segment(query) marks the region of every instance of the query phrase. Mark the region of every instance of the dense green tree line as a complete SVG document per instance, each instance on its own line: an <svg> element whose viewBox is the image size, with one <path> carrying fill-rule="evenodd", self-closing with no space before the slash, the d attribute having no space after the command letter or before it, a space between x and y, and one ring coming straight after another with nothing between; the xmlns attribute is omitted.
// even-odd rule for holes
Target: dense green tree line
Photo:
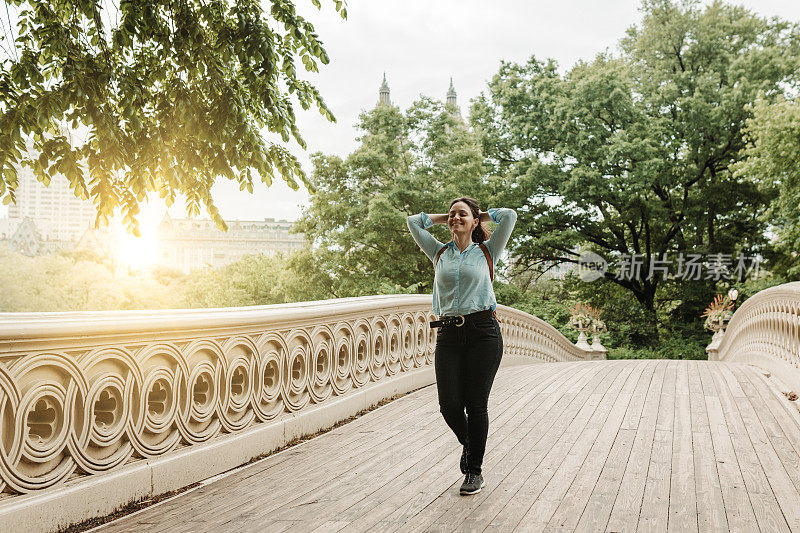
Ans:
<svg viewBox="0 0 800 533"><path fill-rule="evenodd" d="M515 253L523 267L534 268L548 262L577 262L575 248L584 247L599 253L614 265L623 255L641 254L646 266L686 252L756 255L768 247L764 214L774 196L749 173L733 173L733 166L744 158L746 120L751 116L750 106L758 96L770 103L785 91L796 89L800 80L800 35L795 27L783 21L762 19L740 7L714 2L704 8L691 1L644 1L642 24L629 30L617 55L604 53L561 74L553 62L534 58L524 64L505 63L473 107L473 122L483 133L483 146L491 174L506 183L501 198L521 209ZM612 266L604 277L632 294L647 311L655 312L661 279L628 279ZM688 282L678 288L699 291Z"/></svg>
<svg viewBox="0 0 800 533"><path fill-rule="evenodd" d="M341 295L365 295L392 290L396 291L431 292L433 283L429 275L430 263L407 233L406 216L420 212L440 213L446 210L450 200L461 195L486 197L487 186L482 178L482 158L477 135L469 131L455 108L446 107L440 102L423 97L404 112L395 106L381 105L360 115L361 145L344 160L336 156L314 155L312 180L315 190L310 204L294 229L303 233L323 251L317 254L319 265L338 281ZM447 239L444 228L439 226L437 235L444 243Z"/></svg>
<svg viewBox="0 0 800 533"><path fill-rule="evenodd" d="M0 312L36 312L90 310L167 309L247 306L336 298L337 284L323 272L315 269L315 260L308 250L288 254L244 256L238 261L217 269L201 269L188 274L162 267L146 270L130 270L103 257L85 252L64 252L52 255L29 257L0 248Z"/></svg>
<svg viewBox="0 0 800 533"><path fill-rule="evenodd" d="M241 306L375 294L431 292L432 265L407 233L405 216L420 212L444 212L452 199L465 194L480 199L483 209L502 206L516 209L519 219L494 289L499 303L517 307L547 320L567 334L569 307L582 300L605 310L609 329L603 340L616 356L701 357L709 338L698 316L714 295L736 285L744 298L767 286L798 278L800 233L800 108L796 99L800 82L800 32L797 25L777 19L766 20L742 8L716 1L704 6L695 1L644 0L642 22L628 31L616 52L604 52L563 72L552 60L533 58L523 64L503 63L481 96L473 101L468 123L453 108L423 96L406 110L384 104L361 113L359 147L346 158L315 153L310 181L311 202L294 228L314 244L299 252L277 258L247 257L224 268L184 276L157 270L149 277L151 299L124 288L137 282L96 266L78 267L80 258L26 259L31 279L59 269L85 269L110 297L105 300L89 296L80 274L62 276L66 294L37 294L39 283L26 280L11 267L0 269L3 285L33 296L6 297L3 310L48 310L40 306L68 306L72 308L195 307ZM690 253L761 258L761 278L702 277L695 279L648 277L647 266L654 261L674 261L677 255ZM610 266L601 279L588 283L571 274L561 281L541 275L556 263L574 263L585 250L604 256ZM620 276L623 257L638 254L645 260L641 277ZM430 228L443 243L449 238L444 226Z"/></svg>
<svg viewBox="0 0 800 533"><path fill-rule="evenodd" d="M500 205L517 209L519 221L511 242L510 285L496 287L506 301L564 325L568 301L585 300L608 310L615 320L609 335L614 346L647 347L680 357L682 349L696 357L708 339L698 316L715 294L736 284L746 296L752 287L780 283L797 268L791 240L796 233L796 186L788 176L797 166L788 161L779 178L763 147L771 145L778 161L784 152L782 142L764 133L779 108L789 117L784 99L796 93L800 79L800 32L794 23L759 17L743 8L715 1L704 7L693 1L648 0L642 3L643 21L628 31L616 53L605 52L562 73L553 61L533 58L525 64L503 63L483 94L472 103L469 128L459 127L455 117L427 98L415 103L405 112L385 105L363 114L361 146L346 159L318 155L315 159L313 203L298 227L327 250L323 264L350 294L370 294L387 285L430 291L431 265L402 230L404 216L421 211L442 212L452 198L465 194L477 197L488 207ZM610 265L600 281L533 282L540 273L559 263L575 263L585 250L599 253ZM700 277L678 277L676 261L689 253L701 257L703 270ZM643 263L640 276L623 276L624 257L639 256ZM714 256L730 261L714 276L708 271ZM672 277L649 273L650 264L669 268ZM787 117L783 143L796 140ZM760 263L761 281L752 279L754 263ZM745 268L735 272L738 257L749 258Z"/></svg>
<svg viewBox="0 0 800 533"><path fill-rule="evenodd" d="M776 237L771 255L773 269L794 279L800 278L800 194L800 103L795 96L794 100L780 97L774 102L761 98L751 108L754 116L748 120L748 144L744 150L745 158L736 165L736 175L757 179L760 187L769 191L773 199L762 218Z"/></svg>
<svg viewBox="0 0 800 533"><path fill-rule="evenodd" d="M254 181L263 181L268 187L276 174L297 190L299 180L310 186L299 163L285 145L293 138L303 149L306 145L295 123L295 106L314 107L329 120L335 119L315 87L299 75L300 69L313 73L330 61L312 24L297 13L292 0L272 0L267 7L258 0L181 0L144 0L53 2L46 0L4 0L8 26L0 37L0 192L5 203L13 202L19 165L31 166L37 178L45 184L57 173L67 177L76 196L93 200L100 220L106 220L120 207L126 224L136 233L138 207L152 191L171 203L179 193L185 196L190 213L198 214L203 206L220 227L225 227L209 191L218 177L237 181L241 190L253 191ZM347 12L342 0L330 2L344 18ZM282 138L282 142L269 141L265 133ZM320 0L310 0L320 9Z"/></svg>

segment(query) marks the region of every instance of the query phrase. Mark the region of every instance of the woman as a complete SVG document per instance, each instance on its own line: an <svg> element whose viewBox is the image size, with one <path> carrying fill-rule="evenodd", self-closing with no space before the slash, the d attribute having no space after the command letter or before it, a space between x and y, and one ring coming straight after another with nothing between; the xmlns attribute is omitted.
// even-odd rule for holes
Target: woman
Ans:
<svg viewBox="0 0 800 533"><path fill-rule="evenodd" d="M467 196L452 201L448 213L428 215L423 212L407 218L408 227L416 243L434 264L433 312L441 319L430 324L438 328L435 356L435 369L440 410L445 420L463 447L460 466L465 478L460 494L476 494L483 486L482 465L488 432L488 396L502 357L503 342L499 325L494 313L496 302L490 277L499 256L507 243L517 218L515 211L504 208L490 209L486 212L480 211L477 201ZM438 223L447 224L453 239L444 245L424 229ZM484 223L491 219L499 225L491 233ZM490 271L488 254L492 263Z"/></svg>

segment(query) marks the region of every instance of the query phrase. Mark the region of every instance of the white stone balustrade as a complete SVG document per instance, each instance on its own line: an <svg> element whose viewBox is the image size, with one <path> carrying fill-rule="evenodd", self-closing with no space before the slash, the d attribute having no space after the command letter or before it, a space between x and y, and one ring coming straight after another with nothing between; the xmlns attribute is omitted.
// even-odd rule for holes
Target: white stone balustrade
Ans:
<svg viewBox="0 0 800 533"><path fill-rule="evenodd" d="M420 386L434 382L432 368L436 335L427 322L433 319L429 295L400 295L355 298L242 308L147 311L0 314L0 488L9 493L34 493L76 477L106 473L142 459L155 459L187 447L202 447L212 441L298 413L367 386L420 370L429 370ZM500 306L498 315L504 337L507 362L563 361L593 358L594 352L579 349L550 325L523 312Z"/></svg>
<svg viewBox="0 0 800 533"><path fill-rule="evenodd" d="M768 371L791 390L800 393L800 282L792 282L763 290L747 299L735 312L721 338L717 336L707 350L710 360L732 361L752 364Z"/></svg>

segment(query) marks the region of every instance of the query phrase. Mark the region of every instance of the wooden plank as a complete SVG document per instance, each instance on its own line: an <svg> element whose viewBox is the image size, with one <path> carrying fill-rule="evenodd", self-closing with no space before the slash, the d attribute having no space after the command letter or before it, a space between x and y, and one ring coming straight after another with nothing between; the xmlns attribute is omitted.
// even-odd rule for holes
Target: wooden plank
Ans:
<svg viewBox="0 0 800 533"><path fill-rule="evenodd" d="M653 446L650 455L638 525L636 530L651 531L663 531L668 530L670 485L671 478L673 434L677 361L667 361L665 375L661 393L653 438Z"/></svg>
<svg viewBox="0 0 800 533"><path fill-rule="evenodd" d="M575 530L600 477L602 471L609 460L612 448L619 434L621 424L629 408L639 409L639 407L630 403L647 367L640 361L634 361L631 375L623 388L614 400L614 404L599 433L593 440L590 450L564 495L560 499L558 506L547 524L546 531ZM583 434L580 439L590 439L591 435ZM632 444L632 435L628 439Z"/></svg>
<svg viewBox="0 0 800 533"><path fill-rule="evenodd" d="M743 366L738 367L741 382L747 382L746 392L773 446L789 476L796 487L800 487L800 424L787 414L787 409L780 409L781 404L788 404L789 410L794 408L793 402L789 400L773 386L761 372L749 366Z"/></svg>
<svg viewBox="0 0 800 533"><path fill-rule="evenodd" d="M728 525L714 452L705 397L698 365L708 364L707 362L691 361L689 371L689 381L694 464L695 468L695 482L699 531L719 531L728 529Z"/></svg>
<svg viewBox="0 0 800 533"><path fill-rule="evenodd" d="M712 373L729 430L732 445L746 490L760 531L781 532L789 531L788 525L773 494L746 429L745 424L739 410L739 405L748 401L738 382L727 367L735 363L722 363L717 368L718 372Z"/></svg>
<svg viewBox="0 0 800 533"><path fill-rule="evenodd" d="M537 524L546 525L550 517L556 509L560 500L567 491L590 450L597 434L603 429L603 422L614 405L615 399L626 400L629 396L623 394L617 395L617 391L622 389L634 369L633 365L625 364L617 371L617 375L608 392L602 395L597 406L588 416L588 421L585 427L581 428L579 423L567 429L555 445L567 448L569 452L554 472L553 476L536 498L521 521L525 527L537 527ZM461 510L456 515L440 517L439 522L460 526L467 518L474 525L475 517ZM581 412L575 419L581 419ZM537 509L538 504L541 508Z"/></svg>
<svg viewBox="0 0 800 533"><path fill-rule="evenodd" d="M641 418L647 392L650 387L656 366L661 363L653 360L645 360L638 362L645 368L636 385L629 406L626 411L606 462L576 526L576 531L599 531L605 529L625 471L637 430L632 421L637 421Z"/></svg>
<svg viewBox="0 0 800 533"><path fill-rule="evenodd" d="M756 411L755 405L760 403L760 396L743 372L742 365L732 365L727 368L738 380L747 397L747 401L739 403L740 411L751 441L758 455L759 460L775 497L790 529L794 531L800 531L800 492L782 462L773 443L767 433L765 426ZM775 435L773 440L781 443L778 450L788 451L793 449L789 444L785 442L785 438Z"/></svg>
<svg viewBox="0 0 800 533"><path fill-rule="evenodd" d="M442 482L429 486L387 517L387 521L398 524L397 528L404 530L416 527L420 530L431 524L452 505L456 503L460 505L463 499L456 493L462 479L458 477L454 483L448 484ZM585 373L580 376L575 375L568 379L554 392L543 398L541 409L535 409L540 413L544 413L531 431L536 432L554 413L562 413L565 401L564 394L571 382L577 380L585 382L597 379L603 370L600 366L589 364ZM486 461L487 469L492 465L497 455L495 450L491 450ZM495 483L503 483L502 479L490 482L490 487Z"/></svg>
<svg viewBox="0 0 800 533"><path fill-rule="evenodd" d="M694 475L694 461L692 445L691 411L689 399L689 361L680 360L676 370L672 454L672 459L670 477L670 489L667 530L678 532L696 532L698 528L697 522L696 491Z"/></svg>
<svg viewBox="0 0 800 533"><path fill-rule="evenodd" d="M348 464L331 469L334 477L323 483L315 483L311 486L301 480L290 484L295 490L296 496L276 498L274 493L262 498L270 502L267 506L257 500L252 505L258 508L259 516L266 518L299 518L324 509L331 504L331 494L335 493L340 498L350 498L356 492L361 490L365 477L393 479L397 474L387 473L387 469L398 468L397 461L391 461L395 457L417 457L424 443L438 439L437 444L451 450L455 440L446 425L441 421L434 388L427 399L429 408L419 413L418 419L407 425L404 434L399 436L399 441L376 447L375 452L368 454L364 454ZM388 427L394 426L398 421L385 420L377 422ZM532 371L538 375L540 369L536 368Z"/></svg>
<svg viewBox="0 0 800 533"><path fill-rule="evenodd" d="M785 436L793 441L797 451L800 452L800 400L796 400L792 401L788 399L772 380L763 375L761 370L753 368L749 365L744 366L753 371L747 373L753 382L760 385L756 387L761 393L762 400L771 407L771 413L780 426Z"/></svg>
<svg viewBox="0 0 800 533"><path fill-rule="evenodd" d="M279 479L287 472L286 468L297 470L297 458L302 457L310 443L288 450L275 458L285 455L278 464L278 469L271 471L269 467L264 468L264 463L270 463L272 457L251 469L247 468L228 477L194 491L181 501L181 506L175 501L165 504L165 508L159 509L157 524L155 530L169 528L172 522L186 523L187 506L193 521L201 518L203 514L219 515L221 510L230 509L231 499L220 496L229 493L231 487L239 483L245 483L253 476L276 475ZM337 454L331 451L330 445L336 446L338 438L347 424L315 439L314 448L320 443L325 453L311 455L307 457L308 464L322 466L328 464L334 466L339 463L344 463L365 450L369 449L370 443L358 430L362 425L355 425L352 442L357 445L339 448L341 453ZM427 402L425 398L436 392L431 390L406 397L410 405L402 419L411 421L418 418L418 409L416 413L413 407L424 407ZM390 433L386 433L382 436L387 440L402 433L399 429L392 429ZM139 515L136 520L145 524L148 517ZM258 491L248 490L248 497L252 499ZM379 417L373 417L373 421L381 422ZM281 484L288 489L289 484ZM256 484L255 489L263 488ZM380 409L364 415L370 415Z"/></svg>
<svg viewBox="0 0 800 533"><path fill-rule="evenodd" d="M342 518L352 520L344 531L366 531L406 504L420 491L436 480L453 473L452 461L442 461L429 454L419 460L396 479L384 484L367 497L339 513ZM544 390L574 378L576 374L574 367L565 367L561 370L535 380L526 380L522 382L525 386L516 392L518 399L511 407L490 421L490 431L485 462L488 465L496 451L503 448L508 441L513 441L528 417L532 416L546 404L543 400L553 395L549 392L543 394ZM455 449L452 460L454 465L460 455L460 449ZM537 405L533 411L524 408L531 405ZM588 366L578 372L589 371ZM490 417L496 411L490 408Z"/></svg>
<svg viewBox="0 0 800 533"><path fill-rule="evenodd" d="M709 418L709 424L716 463L728 524L732 531L756 531L758 527L752 504L746 490L739 465L733 445L729 427L725 417L722 401L724 389L719 389L719 385L725 386L721 380L715 379L713 375L720 373L720 366L726 363L712 361L698 366L706 395L706 406Z"/></svg>
<svg viewBox="0 0 800 533"><path fill-rule="evenodd" d="M638 421L630 455L626 464L621 483L612 507L606 529L613 531L635 531L637 526L645 488L647 471L650 460L660 399L666 371L666 365L664 361L659 361L657 365L647 393L641 417Z"/></svg>
<svg viewBox="0 0 800 533"><path fill-rule="evenodd" d="M500 369L490 400L490 433L484 467L487 486L477 496L458 496L460 448L439 415L435 387L428 387L286 452L127 519L110 524L106 531L314 531L600 531L666 530L679 531L800 531L800 413L769 381L749 367L723 362L636 360L557 363Z"/></svg>
<svg viewBox="0 0 800 533"><path fill-rule="evenodd" d="M601 382L593 388L587 396L577 397L578 402L572 401L570 405L548 431L521 463L506 478L516 490L513 496L489 523L488 529L492 530L497 527L529 527L525 520L533 522L533 515L529 513L539 500L538 498L571 450L571 446L576 440L582 429L586 426L608 390L617 382L619 388L623 384L617 381L621 374L614 366L606 364L612 371L604 374ZM555 507L546 514L548 520Z"/></svg>
<svg viewBox="0 0 800 533"><path fill-rule="evenodd" d="M392 402L368 413L347 424L348 430L339 427L314 439L318 453L306 458L308 467L313 468L321 467L331 462L331 457L338 458L340 450L346 450L351 454L356 454L368 446L369 440L364 438L365 434L363 428L374 420L380 420L382 416L407 416L410 420L426 402L424 389L403 397L404 402ZM309 442L302 445L287 449L279 454L256 463L183 497L184 506L192 501L197 503L195 511L199 513L216 514L219 509L227 509L228 503L222 498L216 498L217 494L225 493L231 485L235 485L255 476L270 475L279 478L291 475L292 469L296 469L296 463L291 460L304 453L304 448ZM160 514L155 525L169 523L171 519L185 520L186 512L177 507ZM348 457L341 457L341 461L346 461ZM146 518L138 518L143 524Z"/></svg>
<svg viewBox="0 0 800 533"><path fill-rule="evenodd" d="M745 367L753 370L753 376L757 376L759 381L763 383L764 387L762 388L764 401L775 408L774 416L781 426L786 436L792 441L796 448L800 451L800 435L797 434L800 429L800 400L790 401L775 385L772 381L763 374L763 370L751 365L745 365ZM771 400L777 400L774 404Z"/></svg>
<svg viewBox="0 0 800 533"><path fill-rule="evenodd" d="M390 497L405 494L410 498L409 487L411 492L418 486L419 478L428 474L432 468L439 470L438 478L458 472L457 465L461 449L455 442L455 438L451 436L440 454L451 457L444 461L429 452L425 455L414 454L410 456L405 469L397 476L384 476L377 478L375 483L361 491L359 500L347 499L332 509L338 516L358 522L350 528L365 525L362 519L366 515L371 523L377 522L393 509L384 502ZM491 402L489 408L491 418L490 423L490 437L487 447L491 448L494 438L502 438L513 429L505 422L518 414L521 406L532 399L539 389L547 385L548 379L542 379L538 382L521 383L510 389L509 400L501 410ZM497 398L497 392L493 390L493 397ZM426 451L431 447L426 445Z"/></svg>
<svg viewBox="0 0 800 533"><path fill-rule="evenodd" d="M524 438L528 450L519 462L524 463L526 459L542 455L547 446L544 437L560 424L553 425L552 420L556 417L560 421L570 417L571 403L577 399L577 403L581 402L581 388L577 389L576 382L581 383L586 390L593 390L597 383L601 382L610 371L608 367L590 362L587 367L589 371L585 374L566 381L560 388L551 392L545 400L545 415L538 418L528 434ZM399 524L398 528L404 531L421 531L430 525L453 505L462 505L463 498L459 497L457 491L461 481L460 477L455 483L445 487L441 484L433 489L422 493L405 507L390 515L386 519ZM491 470L497 478L490 476L491 484L498 488L514 478L515 468L504 478L500 477L503 472ZM487 457L487 475L498 455L492 450L491 457ZM497 488L493 491L486 488L483 492L469 498L485 499L487 494L496 493ZM569 394L567 391L578 389L575 393Z"/></svg>
<svg viewBox="0 0 800 533"><path fill-rule="evenodd" d="M389 449L372 461L364 462L354 467L355 474L341 477L337 482L321 487L317 490L304 496L301 503L312 498L317 502L297 509L306 514L313 514L320 517L331 517L355 504L383 486L392 483L420 458L420 451L428 448L441 447L440 457L450 453L453 457L452 461L446 461L452 470L457 471L458 457L460 457L460 448L449 429L440 417L437 410L435 416L423 422L428 434L423 432L419 440L404 445L404 449ZM504 411L512 408L518 401L518 390L521 384L512 384L503 390L496 390L490 401L489 409L496 415L497 399L502 398L506 404ZM328 494L332 491L336 493L336 504L327 501ZM284 518L288 510L272 514L279 519ZM435 442L428 444L434 432L439 435ZM505 429L501 423L500 430Z"/></svg>
<svg viewBox="0 0 800 533"><path fill-rule="evenodd" d="M368 417L398 402L394 402L379 410L373 411L346 425L315 439L315 447L317 439L322 439L336 432L348 431L352 433L352 440L359 444L356 448L348 446L348 451L354 451L348 456L342 456L341 451L343 447L330 451L318 449L316 453L304 455L304 470L309 470L313 472L313 468L320 468L326 471L336 468L339 464L351 462L353 456L362 455L363 449L376 448L377 441L365 438L373 433L378 434L380 430L373 428L368 430L351 431L359 427L356 422L364 420L375 420ZM418 398L415 404L410 404L401 412L404 418L395 420L395 425L402 426L408 422L418 420L422 414L435 418L439 416L438 405L435 399L436 392L434 387L429 387L426 395ZM236 483L235 477L213 483L213 490L226 490L225 482ZM267 471L271 475L282 479L293 474L290 466L288 471ZM501 372L516 375L518 367L501 369ZM535 376L546 370L536 365L536 369L530 369ZM378 418L379 424L382 419L391 418L390 413L384 412L383 418ZM302 477L298 478L295 471L293 478L296 482L305 481ZM403 398L403 402L407 402L411 397ZM305 453L301 451L295 452L289 451L289 453ZM288 483L281 486L292 487ZM214 514L213 509L207 513ZM430 395L435 396L432 402Z"/></svg>
<svg viewBox="0 0 800 533"><path fill-rule="evenodd" d="M259 499L266 491L278 498L285 498L296 489L294 484L279 483L274 487L257 484L244 495L237 495L230 499L230 488L246 482L251 478L268 476L273 479L284 480L291 477L295 482L304 484L315 481L319 483L329 482L341 466L350 462L355 458L370 454L376 443L383 441L385 445L402 439L402 430L393 428L390 432L380 432L370 435L373 440L364 437L363 426L354 426L352 445L342 445L329 448L331 437L325 438L335 431L341 434L343 426L320 436L313 448L322 447L319 453L309 454L305 448L310 445L310 441L302 446L284 452L293 459L287 463L282 462L277 469L257 468L252 471L248 468L194 491L187 502L195 504L190 513L191 518L190 522L201 524L208 520L221 520L233 505L246 505ZM409 408L398 412L402 423L411 423L419 418L419 412L430 402L425 398L436 392L429 390L424 394L409 399ZM157 526L152 529L153 533L164 530L168 530L173 522L182 524L186 523L186 509L176 505L168 514L162 514ZM304 458L303 468L298 468L297 458ZM376 417L372 420L379 422L381 419ZM242 512L247 512L249 508L244 508Z"/></svg>
<svg viewBox="0 0 800 533"><path fill-rule="evenodd" d="M340 469L341 464L352 464L353 458L365 455L361 450L357 453L345 457L335 462L331 462L330 456L337 458L343 454L315 453L312 457L306 456L302 471L309 471L313 482L329 483ZM440 416L438 412L438 404L435 399L435 387L428 389L428 396L422 397L418 400L419 405L413 405L407 411L408 421L418 420L422 414L435 418ZM279 507L281 499L286 497L289 492L296 491L296 485L311 489L320 485L309 485L309 481L303 477L294 474L292 484L283 483L279 485L284 488L284 492L277 491L272 487L268 488L271 498L267 501L275 502L275 507ZM377 441L365 438L363 429L360 436L356 435L360 440L363 446L374 449L380 449L380 445L376 448ZM317 466L324 471L322 475L316 470L307 465L308 461L318 457L322 462ZM251 500L256 501L265 495L259 492L250 491ZM505 374L516 375L517 370L514 368L501 370ZM217 514L215 510L207 510L202 513L213 517ZM545 370L540 369L537 364L537 368L531 370L535 376ZM395 421L396 425L402 426L407 423L403 419ZM337 430L348 431L351 423ZM264 512L270 509L265 509L262 502L260 511ZM378 426L382 419L378 418ZM285 476L279 477L279 479L285 479ZM402 435L399 431L396 435ZM430 396L434 397L433 402ZM205 518L200 516L201 520Z"/></svg>

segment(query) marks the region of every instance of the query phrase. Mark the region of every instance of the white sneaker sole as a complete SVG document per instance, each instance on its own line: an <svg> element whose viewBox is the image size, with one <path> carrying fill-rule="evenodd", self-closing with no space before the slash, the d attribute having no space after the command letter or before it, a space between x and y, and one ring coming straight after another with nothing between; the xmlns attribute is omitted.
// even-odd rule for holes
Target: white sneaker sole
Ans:
<svg viewBox="0 0 800 533"><path fill-rule="evenodd" d="M483 479L480 486L478 489L472 491L460 490L460 494L463 495L469 495L476 494L481 491L481 489L485 486L485 482Z"/></svg>

